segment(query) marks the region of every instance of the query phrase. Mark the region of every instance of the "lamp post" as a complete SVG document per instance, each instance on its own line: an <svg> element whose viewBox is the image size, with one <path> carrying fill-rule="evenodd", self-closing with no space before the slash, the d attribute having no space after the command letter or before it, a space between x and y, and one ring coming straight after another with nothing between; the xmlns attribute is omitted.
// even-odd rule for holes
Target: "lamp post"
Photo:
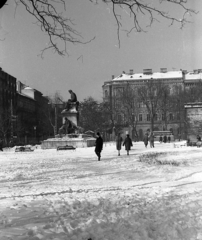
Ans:
<svg viewBox="0 0 202 240"><path fill-rule="evenodd" d="M37 139L36 138L36 126L34 126L35 136L35 144Z"/></svg>

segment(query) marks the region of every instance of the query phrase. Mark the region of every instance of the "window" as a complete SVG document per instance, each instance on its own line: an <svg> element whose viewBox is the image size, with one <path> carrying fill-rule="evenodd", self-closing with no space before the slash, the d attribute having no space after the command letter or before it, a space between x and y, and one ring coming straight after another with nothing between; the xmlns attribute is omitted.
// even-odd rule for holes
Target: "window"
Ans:
<svg viewBox="0 0 202 240"><path fill-rule="evenodd" d="M123 87L118 87L120 88L116 88L115 92L116 96L120 97L123 92Z"/></svg>
<svg viewBox="0 0 202 240"><path fill-rule="evenodd" d="M158 115L156 113L154 116L154 120L157 121L158 119Z"/></svg>
<svg viewBox="0 0 202 240"><path fill-rule="evenodd" d="M144 103L143 102L139 102L138 105L139 109L140 108L144 107Z"/></svg>
<svg viewBox="0 0 202 240"><path fill-rule="evenodd" d="M108 96L108 92L109 91L105 90L105 98L109 97Z"/></svg>
<svg viewBox="0 0 202 240"><path fill-rule="evenodd" d="M115 107L116 109L120 109L121 107L121 101L117 100L115 102Z"/></svg>
<svg viewBox="0 0 202 240"><path fill-rule="evenodd" d="M122 123L122 115L120 113L117 117L117 119L118 123Z"/></svg>
<svg viewBox="0 0 202 240"><path fill-rule="evenodd" d="M150 121L150 114L147 114L147 121Z"/></svg>
<svg viewBox="0 0 202 240"><path fill-rule="evenodd" d="M165 121L165 114L162 114L162 121Z"/></svg>
<svg viewBox="0 0 202 240"><path fill-rule="evenodd" d="M142 114L139 114L139 119L138 117L139 121L142 121Z"/></svg>
<svg viewBox="0 0 202 240"><path fill-rule="evenodd" d="M171 112L169 115L169 120L172 121L173 121L173 114Z"/></svg>
<svg viewBox="0 0 202 240"><path fill-rule="evenodd" d="M178 112L176 116L177 120L180 120L180 114Z"/></svg>

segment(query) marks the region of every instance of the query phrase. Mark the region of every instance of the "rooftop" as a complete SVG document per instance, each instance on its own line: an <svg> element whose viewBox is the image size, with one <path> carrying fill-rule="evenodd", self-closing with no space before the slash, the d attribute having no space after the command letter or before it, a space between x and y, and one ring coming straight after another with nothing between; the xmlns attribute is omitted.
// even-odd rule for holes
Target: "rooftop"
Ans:
<svg viewBox="0 0 202 240"><path fill-rule="evenodd" d="M163 79L168 78L166 79L178 78L182 78L182 71L170 71L168 72L158 72L138 73L131 74L123 73L117 77L113 78L113 81L124 80L131 80L152 79Z"/></svg>

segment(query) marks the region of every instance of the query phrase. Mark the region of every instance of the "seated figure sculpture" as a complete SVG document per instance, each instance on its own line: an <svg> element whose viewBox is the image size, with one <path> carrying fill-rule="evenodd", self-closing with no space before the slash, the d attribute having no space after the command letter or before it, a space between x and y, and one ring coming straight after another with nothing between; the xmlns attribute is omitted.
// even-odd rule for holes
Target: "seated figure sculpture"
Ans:
<svg viewBox="0 0 202 240"><path fill-rule="evenodd" d="M71 99L69 99L66 103L65 110L68 111L71 109L72 109L72 108L74 104L77 111L78 111L79 102L77 101L77 97L75 93L71 90L69 90L70 96L71 94Z"/></svg>
<svg viewBox="0 0 202 240"><path fill-rule="evenodd" d="M62 136L62 134L68 134L75 133L75 130L79 129L78 128L73 122L66 117L65 116L65 121L61 128L59 128L59 135Z"/></svg>

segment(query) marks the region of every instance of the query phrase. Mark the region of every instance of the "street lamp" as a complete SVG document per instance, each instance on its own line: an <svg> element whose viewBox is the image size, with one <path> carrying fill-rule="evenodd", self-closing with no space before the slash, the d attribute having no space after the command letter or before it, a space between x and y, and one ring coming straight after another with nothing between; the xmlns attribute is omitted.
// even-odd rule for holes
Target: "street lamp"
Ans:
<svg viewBox="0 0 202 240"><path fill-rule="evenodd" d="M36 126L34 126L35 136L35 143L36 141Z"/></svg>

